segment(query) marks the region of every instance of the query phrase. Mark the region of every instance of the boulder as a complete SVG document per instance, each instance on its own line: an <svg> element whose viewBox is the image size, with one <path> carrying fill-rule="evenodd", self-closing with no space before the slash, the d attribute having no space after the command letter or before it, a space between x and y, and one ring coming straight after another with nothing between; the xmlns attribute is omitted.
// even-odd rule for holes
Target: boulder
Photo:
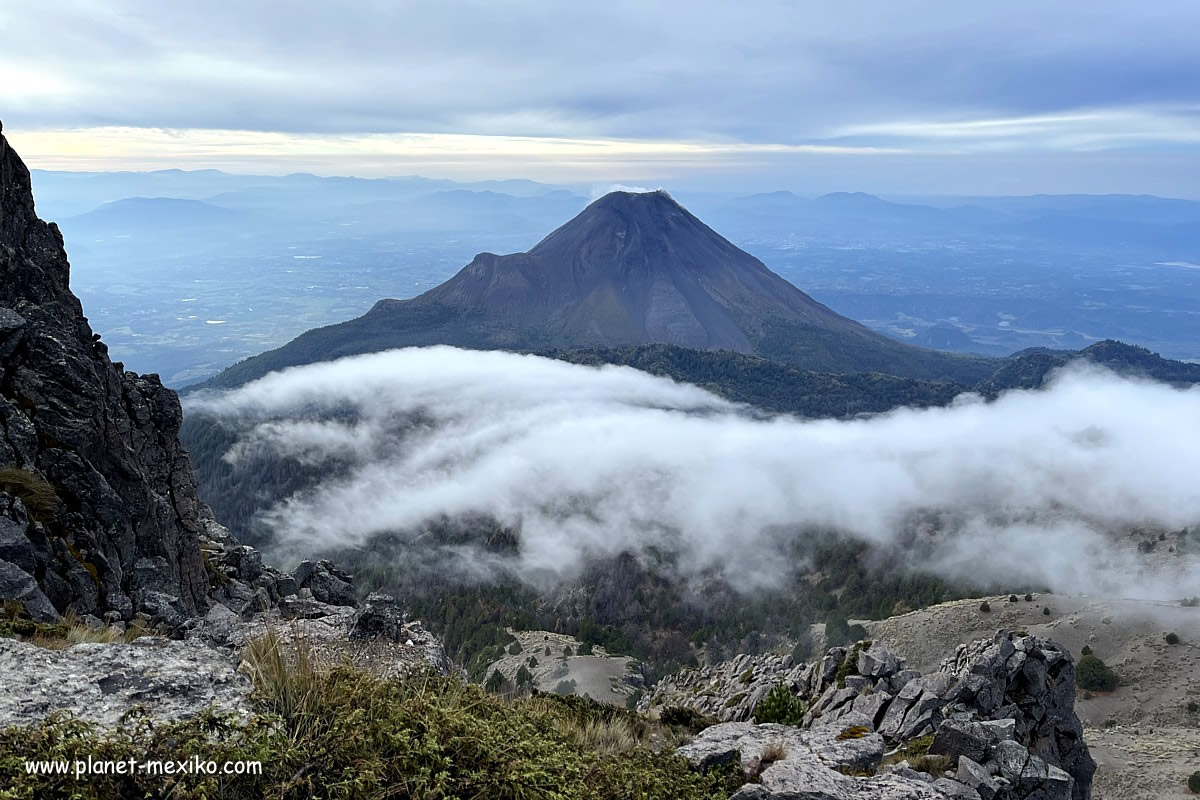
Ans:
<svg viewBox="0 0 1200 800"><path fill-rule="evenodd" d="M123 714L135 706L143 706L154 720L173 721L195 716L209 707L243 716L250 712L250 682L236 671L234 663L223 652L195 641L175 641L145 636L130 644L106 643L76 644L63 650L51 650L13 639L0 639L0 674L4 674L4 691L0 693L0 727L37 723L54 712L64 712L104 727L117 727Z"/></svg>
<svg viewBox="0 0 1200 800"><path fill-rule="evenodd" d="M929 776L913 773L916 777L894 773L857 777L846 773L875 772L883 752L883 741L876 733L862 735L852 727L823 724L807 731L780 725L756 725L749 723L726 723L705 729L690 743L677 750L696 766L705 769L721 764L737 761L749 777L757 776L757 782L748 782L731 797L743 800L941 800L967 797L957 790L952 794L937 788ZM780 758L764 763L762 758L769 748Z"/></svg>
<svg viewBox="0 0 1200 800"><path fill-rule="evenodd" d="M936 755L945 755L951 759L952 764L956 764L960 757L966 757L977 763L985 763L1000 740L995 731L981 723L947 719L939 725L928 753Z"/></svg>
<svg viewBox="0 0 1200 800"><path fill-rule="evenodd" d="M858 651L857 668L859 674L876 679L888 678L900 670L901 662L897 656L880 643L874 641L870 648Z"/></svg>
<svg viewBox="0 0 1200 800"><path fill-rule="evenodd" d="M352 607L356 605L356 597L353 589L351 576L327 560L314 561L306 560L301 562L293 574L298 586L310 590L316 600L332 605Z"/></svg>
<svg viewBox="0 0 1200 800"><path fill-rule="evenodd" d="M14 564L0 559L0 600L16 603L22 606L31 619L40 622L57 622L60 617L58 611L43 592L34 578Z"/></svg>
<svg viewBox="0 0 1200 800"><path fill-rule="evenodd" d="M956 781L961 783L975 790L981 800L994 800L1001 791L1001 786L993 778L990 772L978 763L965 756L960 756L956 771Z"/></svg>

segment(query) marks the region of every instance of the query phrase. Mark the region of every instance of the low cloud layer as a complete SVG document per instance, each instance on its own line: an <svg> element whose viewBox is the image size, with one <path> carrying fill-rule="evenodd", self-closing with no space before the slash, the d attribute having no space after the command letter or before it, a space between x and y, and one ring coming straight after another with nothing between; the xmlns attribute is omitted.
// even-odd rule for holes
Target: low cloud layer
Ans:
<svg viewBox="0 0 1200 800"><path fill-rule="evenodd" d="M1159 567L1144 562L1128 532L1141 524L1177 529L1200 522L1200 389L1180 390L1083 366L1062 371L1043 392L1011 392L990 403L965 395L949 408L897 411L867 419L810 421L762 415L701 390L622 367L589 368L531 356L436 347L392 351L285 370L231 392L194 397L188 409L242 422L247 432L228 457L266 452L290 455L311 463L351 463L350 473L273 506L263 515L283 546L301 552L336 546L360 546L382 532L412 530L433 519L484 513L520 530L519 569L530 575L572 575L591 557L664 548L676 552L685 575L717 568L739 586L769 585L787 569L780 556L786 539L823 530L885 544L939 537L928 567L955 578L1043 585L1065 592L1101 592L1165 599L1198 592L1195 562L1158 552ZM334 411L332 422L313 419Z"/></svg>

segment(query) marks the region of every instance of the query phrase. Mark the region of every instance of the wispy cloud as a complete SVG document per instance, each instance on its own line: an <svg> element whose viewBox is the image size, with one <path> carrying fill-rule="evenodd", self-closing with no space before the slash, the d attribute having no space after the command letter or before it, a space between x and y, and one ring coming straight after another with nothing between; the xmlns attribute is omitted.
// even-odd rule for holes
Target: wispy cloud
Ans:
<svg viewBox="0 0 1200 800"><path fill-rule="evenodd" d="M253 131L108 127L74 130L8 130L8 134L27 162L35 168L71 170L168 168L185 164L191 169L214 168L238 171L278 172L307 171L326 174L393 175L420 169L424 174L503 177L522 175L578 180L644 172L646 164L683 166L698 170L719 170L749 159L782 155L871 156L903 153L904 149L857 145L784 145L735 142L708 142L496 136L455 134L301 134Z"/></svg>
<svg viewBox="0 0 1200 800"><path fill-rule="evenodd" d="M841 138L890 142L913 149L928 147L953 147L962 150L999 148L1052 151L1063 150L1091 150L1171 144L1200 145L1200 106L1155 108L1115 108L1011 117L946 120L904 120L850 125L835 131L831 138Z"/></svg>

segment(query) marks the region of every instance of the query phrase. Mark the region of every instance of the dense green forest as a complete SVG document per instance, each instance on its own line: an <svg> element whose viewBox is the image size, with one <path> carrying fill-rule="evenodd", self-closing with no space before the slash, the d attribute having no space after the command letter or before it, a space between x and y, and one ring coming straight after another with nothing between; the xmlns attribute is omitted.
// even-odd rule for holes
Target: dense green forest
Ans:
<svg viewBox="0 0 1200 800"><path fill-rule="evenodd" d="M728 351L703 351L662 344L650 344L629 347L586 350L552 351L546 355L575 363L596 366L607 364L625 365L652 374L699 386L731 400L773 412L820 418L882 412L901 406L927 407L946 404L968 387L953 382L912 379L877 373L826 373L803 370L775 361Z"/></svg>
<svg viewBox="0 0 1200 800"><path fill-rule="evenodd" d="M627 554L594 563L573 581L536 589L500 567L488 581L469 581L449 569L451 553L472 537L493 555L501 557L520 545L515 535L481 523L452 526L408 540L377 541L370 549L337 551L327 554L354 572L360 591L382 590L399 597L410 613L441 635L453 657L477 680L512 640L504 628L552 631L576 636L581 642L640 659L649 680L703 660L712 663L740 653L757 653L786 646L800 659L812 653L809 625L825 622L830 645L861 639L862 632L849 623L849 619L878 618L974 594L971 587L960 587L918 569L896 569L899 559L919 560L919 554L884 553L860 542L819 535L797 536L787 556L793 570L774 588L741 590L717 575L679 578L670 558Z"/></svg>

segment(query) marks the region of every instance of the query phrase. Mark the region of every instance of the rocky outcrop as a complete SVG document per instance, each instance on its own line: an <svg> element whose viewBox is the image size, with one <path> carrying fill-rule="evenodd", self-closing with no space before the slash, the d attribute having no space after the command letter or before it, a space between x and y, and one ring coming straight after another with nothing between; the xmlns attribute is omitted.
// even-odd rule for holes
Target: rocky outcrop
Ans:
<svg viewBox="0 0 1200 800"><path fill-rule="evenodd" d="M933 778L908 771L885 770L877 774L885 751L884 741L878 733L862 731L869 724L865 718L855 718L838 725L820 725L808 730L776 724L724 723L705 729L690 743L678 749L679 754L701 769L737 760L748 777L754 778L734 794L730 800L780 800L794 798L806 800L834 800L900 798L916 800L941 800L951 796L933 785Z"/></svg>
<svg viewBox="0 0 1200 800"><path fill-rule="evenodd" d="M809 704L802 728L790 729L802 744L804 732L857 729L897 759L918 755L925 771L914 770L903 762L891 770L889 781L918 781L925 787L911 794L887 794L899 785L886 786L873 779L848 782L826 774L816 783L813 773L821 763L836 772L847 767L828 758L814 760L801 748L793 748L803 763L762 775L761 783L737 796L764 798L978 797L982 800L1087 800L1096 766L1088 751L1074 707L1074 664L1070 655L1049 640L999 631L994 637L962 646L935 671L925 674L905 669L902 661L880 643L830 649L824 657L804 666L776 657L740 658L727 664L679 675L656 691L649 706L682 705L710 713L753 717L749 691L764 695L761 686L783 684ZM689 757L726 742L733 730L749 753L778 727L744 722L734 729L722 724L702 732L690 749L680 751ZM802 783L783 781L783 774L792 772L829 789L804 789ZM854 772L874 771L877 763Z"/></svg>
<svg viewBox="0 0 1200 800"><path fill-rule="evenodd" d="M60 709L107 725L139 702L161 719L181 718L209 707L241 709L250 684L235 674L241 648L257 635L277 630L286 638L305 638L319 657L338 664L347 658L391 676L427 668L446 674L454 669L439 640L403 615L389 597L374 596L358 610L351 576L327 561L303 562L293 576L264 564L260 552L237 542L198 499L190 461L177 438L183 415L177 396L153 375L140 376L113 362L69 287L69 265L59 228L36 217L29 172L0 132L0 597L5 615L52 623L69 610L91 625L123 631L131 624L182 642L149 636L132 644L77 644L58 651L0 638L0 674L4 674L0 725L28 723Z"/></svg>
<svg viewBox="0 0 1200 800"><path fill-rule="evenodd" d="M138 611L171 625L208 608L208 583L198 542L201 512L189 459L176 438L182 418L178 397L153 375L140 376L111 361L105 345L92 330L69 286L69 265L59 228L36 217L29 172L0 132L0 470L0 599L20 603L33 617L51 617L68 610L130 621Z"/></svg>
<svg viewBox="0 0 1200 800"><path fill-rule="evenodd" d="M285 596L257 611L255 599L238 611L223 603L215 603L204 618L189 621L184 627L188 638L224 649L233 658L255 639L267 636L277 637L288 651L297 646L303 647L309 660L319 665L334 666L348 663L388 678L400 678L420 671L431 671L441 675L462 674L449 657L441 640L422 626L421 622L407 619L392 597L373 592L358 606L329 604L317 599L310 588L302 588L296 593ZM260 585L254 595L261 598L267 591Z"/></svg>
<svg viewBox="0 0 1200 800"><path fill-rule="evenodd" d="M113 643L77 644L62 650L51 650L18 640L0 638L0 675L4 675L4 691L0 691L0 726L35 724L56 711L105 727L118 727L124 714L139 706L157 721L172 721L190 718L207 709L243 715L250 713L250 681L236 671L236 664L220 651L201 643L146 637L129 644Z"/></svg>
<svg viewBox="0 0 1200 800"><path fill-rule="evenodd" d="M638 710L645 712L654 707L680 706L693 709L709 717L725 722L750 720L758 704L777 683L784 683L798 693L802 677L806 682L810 669L809 665L795 662L791 656L741 654L729 661L692 670L683 670L660 680L652 693L640 702Z"/></svg>

